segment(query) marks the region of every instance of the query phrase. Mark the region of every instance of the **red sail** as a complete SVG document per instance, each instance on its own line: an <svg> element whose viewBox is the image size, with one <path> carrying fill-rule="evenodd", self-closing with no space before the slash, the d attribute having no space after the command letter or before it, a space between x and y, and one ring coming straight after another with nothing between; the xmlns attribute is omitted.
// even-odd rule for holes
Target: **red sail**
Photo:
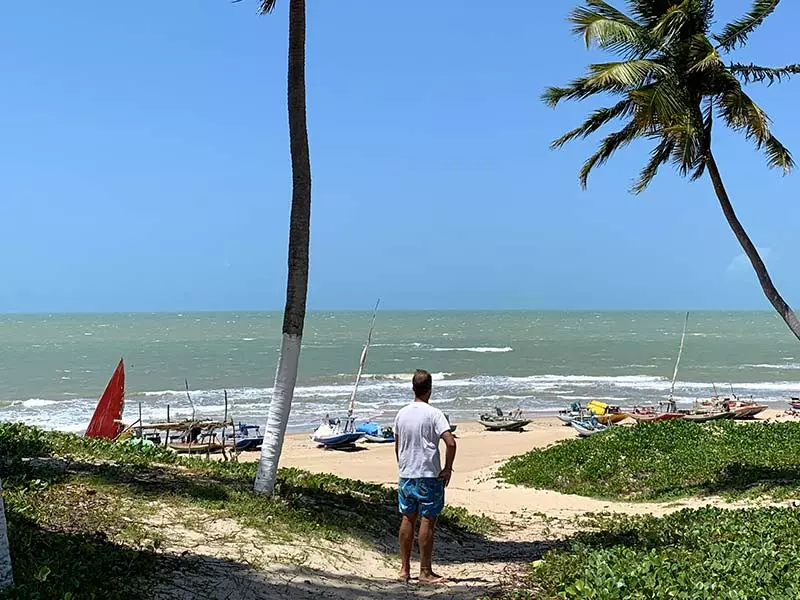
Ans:
<svg viewBox="0 0 800 600"><path fill-rule="evenodd" d="M119 435L122 425L117 421L121 420L124 403L124 383L125 377L123 360L121 359L105 390L98 403L93 416L85 434L85 437L114 439Z"/></svg>

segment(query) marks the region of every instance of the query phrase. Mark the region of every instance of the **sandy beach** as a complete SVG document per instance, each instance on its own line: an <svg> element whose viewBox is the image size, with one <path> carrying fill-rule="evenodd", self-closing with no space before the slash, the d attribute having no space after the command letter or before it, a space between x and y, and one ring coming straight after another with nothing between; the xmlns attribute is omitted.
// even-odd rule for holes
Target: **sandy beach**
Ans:
<svg viewBox="0 0 800 600"><path fill-rule="evenodd" d="M543 448L559 441L576 438L577 434L571 427L565 426L556 418L537 418L521 432L487 432L478 422L459 422L457 431L458 451L452 480L447 492L447 504L464 507L473 512L486 514L502 522L508 520L510 515L533 511L555 518L568 518L589 512L613 511L627 513L649 513L658 514L684 507L711 504L715 499L687 500L670 503L668 507L658 504L612 502L504 484L493 477L502 461L537 448ZM286 435L280 466L298 468L319 473L331 473L346 478L390 485L396 485L397 473L393 444L377 444L359 443L355 451L325 450L316 446L309 438L309 433ZM784 420L793 418L776 409L770 409L761 414L757 420ZM258 460L259 452L248 452L240 456L241 462ZM620 426L633 426L635 422L629 418Z"/></svg>

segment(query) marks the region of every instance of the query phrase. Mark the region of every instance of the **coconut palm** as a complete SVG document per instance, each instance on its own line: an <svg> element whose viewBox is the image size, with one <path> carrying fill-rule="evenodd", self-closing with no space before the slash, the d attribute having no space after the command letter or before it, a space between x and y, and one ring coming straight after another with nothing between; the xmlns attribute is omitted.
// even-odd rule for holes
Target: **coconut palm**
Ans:
<svg viewBox="0 0 800 600"><path fill-rule="evenodd" d="M13 584L13 576L11 559L7 533L7 523L5 515L4 504L2 498L2 486L0 483L0 590L4 589Z"/></svg>
<svg viewBox="0 0 800 600"><path fill-rule="evenodd" d="M695 181L708 173L726 219L754 268L766 297L796 336L800 339L800 321L776 289L756 248L736 216L712 151L712 133L715 120L742 134L766 155L768 165L788 173L796 166L790 152L772 133L768 116L743 89L743 84L762 83L773 84L800 72L800 64L777 68L737 63L726 58L732 51L746 44L749 37L778 7L780 0L754 0L751 10L716 33L711 31L714 20L714 0L627 0L628 15L603 0L585 0L570 16L574 32L584 39L588 48L594 45L616 56L619 60L589 65L587 74L562 87L550 87L543 95L544 102L553 107L563 100L581 100L598 95L607 95L616 99L613 105L593 111L584 123L553 142L552 147L557 148L574 139L585 138L607 124L621 120L621 128L603 138L598 149L585 163L579 173L580 183L585 190L590 172L605 163L617 150L638 139L652 140L656 144L632 189L637 194L643 192L663 164L672 163L682 175Z"/></svg>
<svg viewBox="0 0 800 600"><path fill-rule="evenodd" d="M282 342L271 403L254 488L256 492L271 494L274 489L279 460L290 411L297 375L306 308L309 262L310 215L311 205L311 174L306 116L305 64L306 10L304 0L289 0L289 39L287 87L288 91L288 116L293 184L290 223L287 290L282 331ZM260 9L261 14L271 13L277 0L261 0Z"/></svg>

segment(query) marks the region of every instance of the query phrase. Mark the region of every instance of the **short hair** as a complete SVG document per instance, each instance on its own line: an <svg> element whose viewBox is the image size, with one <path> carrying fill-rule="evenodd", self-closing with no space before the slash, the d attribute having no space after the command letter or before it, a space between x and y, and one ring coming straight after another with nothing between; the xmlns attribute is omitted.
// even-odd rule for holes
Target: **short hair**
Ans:
<svg viewBox="0 0 800 600"><path fill-rule="evenodd" d="M432 388L432 377L430 373L425 370L417 369L412 379L412 385L415 396L420 397L424 396L430 392Z"/></svg>

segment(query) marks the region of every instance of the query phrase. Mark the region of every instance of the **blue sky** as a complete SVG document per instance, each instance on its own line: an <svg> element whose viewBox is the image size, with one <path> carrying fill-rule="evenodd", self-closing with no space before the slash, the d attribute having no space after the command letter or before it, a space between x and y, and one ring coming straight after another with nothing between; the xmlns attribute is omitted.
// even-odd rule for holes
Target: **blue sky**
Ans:
<svg viewBox="0 0 800 600"><path fill-rule="evenodd" d="M689 185L665 169L648 192L635 198L627 190L648 148L630 147L591 179L588 193L579 189L575 173L595 142L577 143L558 153L548 150L549 141L578 122L591 105L567 105L553 112L538 101L544 86L565 82L604 57L570 36L565 18L573 2L455 0L391 2L309 0L308 63L309 122L314 180L310 309L369 308L380 295L386 308L767 308L758 285L725 223L707 179ZM0 7L0 133L0 275L0 311L100 311L282 308L284 292L290 178L285 107L286 1L269 17L255 16L255 0L144 0L134 3L88 1L71 3L4 2ZM715 149L733 201L788 301L800 306L797 274L800 173L783 179L742 139L718 132ZM740 58L770 64L800 62L790 43L800 16L798 3L784 2ZM775 133L800 155L800 132L795 114L800 81L772 87L756 86L750 91L773 118ZM724 0L718 19L725 21L749 7L745 0Z"/></svg>

